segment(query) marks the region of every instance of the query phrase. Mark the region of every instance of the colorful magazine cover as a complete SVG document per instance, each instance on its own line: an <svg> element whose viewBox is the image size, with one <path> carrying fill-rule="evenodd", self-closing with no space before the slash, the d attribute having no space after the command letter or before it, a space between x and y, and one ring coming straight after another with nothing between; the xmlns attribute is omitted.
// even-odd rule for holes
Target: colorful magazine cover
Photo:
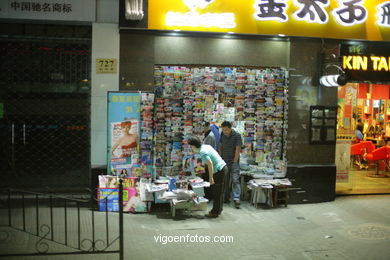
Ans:
<svg viewBox="0 0 390 260"><path fill-rule="evenodd" d="M132 164L120 164L115 167L115 169L116 175L122 177L122 178L127 177L131 177Z"/></svg>
<svg viewBox="0 0 390 260"><path fill-rule="evenodd" d="M183 171L184 171L186 175L193 175L195 173L194 170L194 165L193 156L191 155L187 156L183 156Z"/></svg>
<svg viewBox="0 0 390 260"><path fill-rule="evenodd" d="M143 170L141 165L139 164L133 164L133 166L131 172L132 177L142 177L143 173Z"/></svg>
<svg viewBox="0 0 390 260"><path fill-rule="evenodd" d="M119 190L116 188L100 188L98 189L99 207L99 211L103 211L118 212L119 210L119 196L118 198Z"/></svg>
<svg viewBox="0 0 390 260"><path fill-rule="evenodd" d="M119 191L118 189L119 183L119 179L117 176L105 175L100 175L98 176L99 184L98 192L99 206L99 210L102 211L119 211L119 202L118 195Z"/></svg>
<svg viewBox="0 0 390 260"><path fill-rule="evenodd" d="M138 145L139 135L138 137L139 129L139 123L138 119L129 119L129 120L118 122L112 122L111 125L111 158L131 158L131 154L138 154Z"/></svg>
<svg viewBox="0 0 390 260"><path fill-rule="evenodd" d="M140 186L140 178L131 177L129 178L123 178L123 212L146 212L148 208L145 200L149 201L153 199L151 194L146 192L146 186L147 180ZM99 211L111 211L115 212L119 211L119 179L117 176L105 175L99 175L99 187L98 191L99 205Z"/></svg>
<svg viewBox="0 0 390 260"><path fill-rule="evenodd" d="M118 188L119 182L119 180L117 176L105 175L100 175L98 176L99 184L99 188Z"/></svg>
<svg viewBox="0 0 390 260"><path fill-rule="evenodd" d="M205 166L200 157L194 159L194 170L196 175L199 176L200 176L205 173Z"/></svg>
<svg viewBox="0 0 390 260"><path fill-rule="evenodd" d="M124 179L123 188L124 207L123 210L125 212L130 212L134 213L139 212L147 212L147 205L141 198L141 189L140 180L139 178L135 178L131 177L133 178L128 178Z"/></svg>
<svg viewBox="0 0 390 260"><path fill-rule="evenodd" d="M147 165L151 165L153 163L152 159L152 155L151 151L143 150L141 153L141 163Z"/></svg>

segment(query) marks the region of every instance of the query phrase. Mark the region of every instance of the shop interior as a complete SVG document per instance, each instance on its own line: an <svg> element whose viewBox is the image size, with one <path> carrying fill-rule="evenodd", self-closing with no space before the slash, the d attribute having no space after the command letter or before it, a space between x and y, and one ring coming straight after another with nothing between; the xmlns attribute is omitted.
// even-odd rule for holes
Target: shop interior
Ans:
<svg viewBox="0 0 390 260"><path fill-rule="evenodd" d="M389 85L360 83L350 83L346 85L338 88L337 131L336 158L337 175L336 194L361 194L384 193L390 193L390 92Z"/></svg>

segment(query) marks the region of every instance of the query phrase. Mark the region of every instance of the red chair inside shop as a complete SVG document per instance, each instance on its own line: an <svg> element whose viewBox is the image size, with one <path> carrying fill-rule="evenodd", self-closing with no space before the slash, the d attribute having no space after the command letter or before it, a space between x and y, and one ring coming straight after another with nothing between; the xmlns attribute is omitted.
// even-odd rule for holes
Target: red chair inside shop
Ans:
<svg viewBox="0 0 390 260"><path fill-rule="evenodd" d="M365 154L370 153L375 150L375 145L370 141L361 141L361 142L354 144L351 145L351 149L350 154L352 156L354 156L354 163L360 167L361 169L365 168L369 168L368 167L362 164L362 158L363 160Z"/></svg>
<svg viewBox="0 0 390 260"><path fill-rule="evenodd" d="M362 141L358 144L362 144L363 148L365 153L369 153L375 150L376 148L374 144L373 145L372 141Z"/></svg>
<svg viewBox="0 0 390 260"><path fill-rule="evenodd" d="M365 160L365 154L368 154L372 152L376 149L375 145L371 142L373 141L363 141L359 143L361 143L363 147L363 154L361 158L362 159L364 158ZM376 167L376 165L375 161L367 161L366 169L370 166Z"/></svg>
<svg viewBox="0 0 390 260"><path fill-rule="evenodd" d="M371 152L364 155L364 159L365 159L369 162L374 162L376 167L376 175L379 175L379 170L387 170L389 169L390 151L390 147L388 146L384 146L374 150Z"/></svg>
<svg viewBox="0 0 390 260"><path fill-rule="evenodd" d="M352 156L354 157L353 163L361 167L361 161L365 152L364 148L362 143L351 144L350 156Z"/></svg>
<svg viewBox="0 0 390 260"><path fill-rule="evenodd" d="M363 155L364 153L364 149L362 143L358 143L356 144L352 144L351 147L350 155L352 156L353 155Z"/></svg>

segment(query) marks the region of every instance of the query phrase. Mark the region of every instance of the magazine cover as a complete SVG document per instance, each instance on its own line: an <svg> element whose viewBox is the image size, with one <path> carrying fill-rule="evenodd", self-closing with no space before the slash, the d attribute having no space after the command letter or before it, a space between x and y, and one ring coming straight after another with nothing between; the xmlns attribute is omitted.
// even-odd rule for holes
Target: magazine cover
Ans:
<svg viewBox="0 0 390 260"><path fill-rule="evenodd" d="M138 154L138 141L139 123L138 119L129 119L129 120L118 122L112 122L111 125L111 158L131 158L131 154Z"/></svg>
<svg viewBox="0 0 390 260"><path fill-rule="evenodd" d="M205 166L203 162L200 157L196 156L195 157L193 161L194 161L194 170L196 175L200 177L205 173Z"/></svg>
<svg viewBox="0 0 390 260"><path fill-rule="evenodd" d="M98 176L99 184L99 188L118 188L119 182L119 180L117 176L105 175L100 175Z"/></svg>
<svg viewBox="0 0 390 260"><path fill-rule="evenodd" d="M142 188L145 190L141 190L140 178L131 177L129 178L123 178L123 212L147 212L148 207L144 200L152 200L152 194L146 193L146 183L143 183ZM99 175L99 187L98 191L99 205L99 211L110 211L115 212L119 211L119 179L117 176L103 175Z"/></svg>
<svg viewBox="0 0 390 260"><path fill-rule="evenodd" d="M141 187L140 180L141 179L132 177L133 178L125 178L123 184L123 191L124 207L123 211L126 212L130 212L134 213L139 212L147 212L147 206L146 202L141 199Z"/></svg>
<svg viewBox="0 0 390 260"><path fill-rule="evenodd" d="M191 155L185 155L187 156L183 156L183 171L184 171L186 175L194 175L194 160L193 162L194 157Z"/></svg>
<svg viewBox="0 0 390 260"><path fill-rule="evenodd" d="M119 176L124 177L131 177L131 172L132 164L128 163L126 158L113 158L115 159L111 159L111 175Z"/></svg>
<svg viewBox="0 0 390 260"><path fill-rule="evenodd" d="M119 210L119 199L118 194L119 196L119 190L116 188L99 188L98 194L99 202L99 211L103 211L118 212Z"/></svg>
<svg viewBox="0 0 390 260"><path fill-rule="evenodd" d="M99 206L99 211L110 211L115 212L119 211L119 198L118 196L119 192L118 188L119 184L119 179L117 176L105 175L100 175L98 176L99 184L98 192Z"/></svg>
<svg viewBox="0 0 390 260"><path fill-rule="evenodd" d="M131 176L134 177L138 177L138 178L143 176L143 172L144 172L141 164L133 164L133 166L131 170Z"/></svg>

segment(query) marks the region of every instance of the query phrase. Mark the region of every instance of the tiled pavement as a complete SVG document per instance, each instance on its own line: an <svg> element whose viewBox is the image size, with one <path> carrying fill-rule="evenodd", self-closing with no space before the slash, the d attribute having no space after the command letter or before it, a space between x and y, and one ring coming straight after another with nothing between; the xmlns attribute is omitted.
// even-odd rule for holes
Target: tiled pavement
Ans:
<svg viewBox="0 0 390 260"><path fill-rule="evenodd" d="M191 216L181 216L176 219L172 219L168 212L162 210L149 214L124 214L124 231L125 259L173 259L224 259L265 260L320 260L324 259L335 260L390 260L390 195L363 195L361 196L347 196L339 197L332 202L313 204L289 205L285 207L270 209L255 208L245 202L239 210L225 204L223 215L216 219L204 219L201 213L195 213ZM5 232L3 227L0 231L0 252L35 252L36 238L21 232ZM232 236L234 240L230 243L198 243L194 242L168 243L154 242L160 237L164 239L168 236L183 236L182 239L201 239L201 236ZM13 257L8 259L92 259L96 260L105 259L119 259L118 254L100 255L43 256L25 257ZM104 223L105 223L104 213L96 213L95 222L99 227L94 236L105 241ZM87 237L91 235L90 224L90 211L82 210L82 236ZM111 213L109 217L110 239L114 238L117 233L117 213ZM75 223L75 209L71 209L68 217L71 223ZM69 230L68 239L77 243L77 237L71 235L78 234ZM4 210L1 216L2 224L8 220ZM51 250L64 249L60 246L55 246L48 243ZM54 229L61 230L63 226L54 224ZM32 224L26 229L36 230L36 226ZM31 208L29 218L34 219L34 213ZM56 213L60 219L62 213L59 209ZM84 245L88 248L88 240L84 240Z"/></svg>

